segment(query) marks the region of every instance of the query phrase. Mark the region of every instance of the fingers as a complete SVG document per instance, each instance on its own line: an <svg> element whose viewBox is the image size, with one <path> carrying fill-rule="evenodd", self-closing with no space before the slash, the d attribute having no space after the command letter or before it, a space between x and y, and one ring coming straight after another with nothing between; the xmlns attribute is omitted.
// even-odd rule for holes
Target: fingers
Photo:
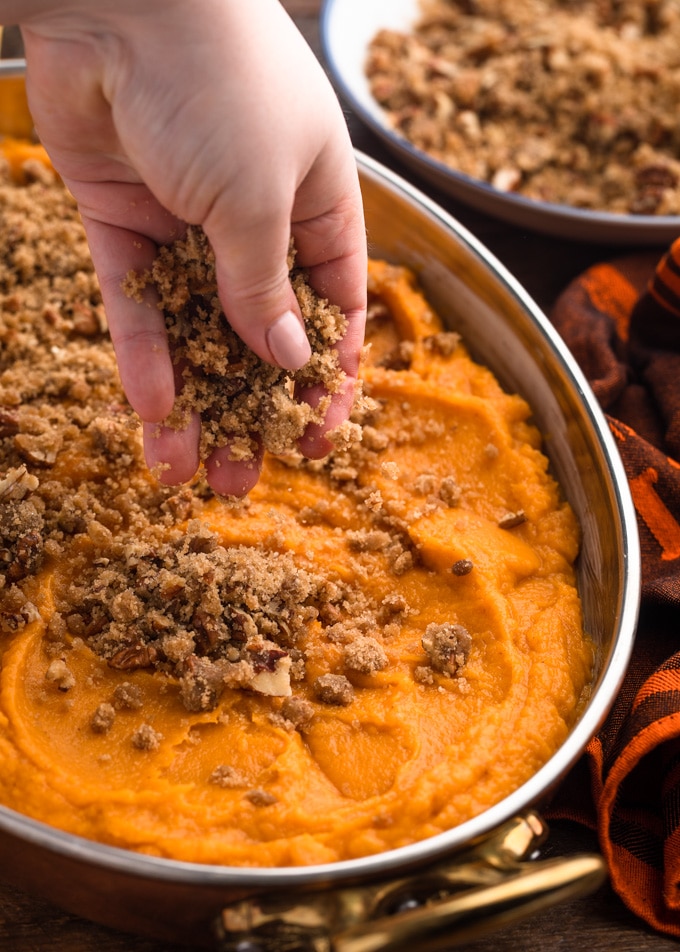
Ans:
<svg viewBox="0 0 680 952"><path fill-rule="evenodd" d="M209 224L204 226L215 253L218 288L221 302L229 323L248 346L264 360L288 370L297 370L306 364L312 354L296 299L290 283L287 260L290 238L290 218L284 214L275 222L273 211L261 217L256 209L244 210L242 219L231 205L228 231L211 229ZM277 195L271 202L271 209L280 208L283 196Z"/></svg>
<svg viewBox="0 0 680 952"><path fill-rule="evenodd" d="M325 435L347 420L352 408L354 396L355 379L348 377L338 394L334 394L323 424L309 424L299 442L300 452L309 459L322 459L332 450L333 444ZM313 406L317 405L323 394L320 389L315 389L299 396Z"/></svg>
<svg viewBox="0 0 680 952"><path fill-rule="evenodd" d="M310 356L297 303L289 281L288 249L292 233L297 253L295 263L308 271L313 287L348 315L352 325L343 354L348 374L356 373L366 305L366 241L361 197L354 154L342 135L340 143L329 142L312 164L312 169L301 184L272 179L268 190L263 190L260 176L248 187L245 175L240 185L247 202L228 193L221 197L225 207L203 224L216 255L219 294L227 318L238 335L264 360L292 371L301 368Z"/></svg>
<svg viewBox="0 0 680 952"><path fill-rule="evenodd" d="M139 301L129 296L123 288L124 279L131 270L142 272L152 264L157 252L156 241L128 227L120 227L115 219L121 216L110 214L108 221L89 214L87 205L82 203L81 210L92 257L98 277L123 387L130 403L144 421L158 422L170 413L174 402L175 390L174 377L163 316L158 308L155 294L149 289L142 290ZM168 224L165 216L163 225L155 230L167 236ZM134 214L127 214L127 223L134 225ZM143 209L137 209L136 214L150 217ZM146 229L152 231L147 220Z"/></svg>
<svg viewBox="0 0 680 952"><path fill-rule="evenodd" d="M209 145L214 160L209 168L221 170L219 181L207 170L200 187L190 194L185 183L182 193L185 204L206 209L201 219L216 255L219 294L228 321L249 347L265 361L295 371L306 363L311 353L303 335L299 309L289 281L288 253L291 236L295 239L297 265L309 270L313 286L361 324L366 294L366 240L356 162L345 120L339 103L319 63L280 4L259 0L247 6L234 2L224 5L230 33L239 34L253 55L238 55L236 66L247 80L240 88L241 114L233 124L226 161L219 126ZM358 361L354 332L342 352L347 372L355 374Z"/></svg>
<svg viewBox="0 0 680 952"><path fill-rule="evenodd" d="M221 495L243 497L256 485L259 478L262 464L262 448L251 460L243 461L230 459L228 446L214 451L205 463L207 480L212 489Z"/></svg>
<svg viewBox="0 0 680 952"><path fill-rule="evenodd" d="M300 261L306 267L311 285L319 294L339 307L348 322L345 334L336 346L340 366L347 376L343 387L333 395L323 425L310 424L300 442L300 451L311 460L321 458L331 452L332 444L325 436L349 417L352 407L365 331L367 296L367 246L361 196L356 168L355 163L346 172L345 195L330 214L297 222L294 233ZM300 396L315 406L321 396L321 392L313 391ZM320 188L320 181L311 176L308 188ZM303 193L300 204L306 201Z"/></svg>
<svg viewBox="0 0 680 952"><path fill-rule="evenodd" d="M152 266L159 244L178 236L183 226L136 185L118 186L114 199L105 194L105 184L79 184L80 204L100 282L124 388L131 404L146 423L162 421L171 411L175 395L175 382L163 318L151 289L143 289L140 301L129 297L121 287L129 270L142 271ZM292 371L304 365L312 354L289 280L287 254L291 224L285 215L279 228L250 219L238 229L231 218L226 253L218 254L218 271L224 307L239 334L268 360ZM321 458L332 449L325 432L344 422L350 411L364 328L366 289L366 254L356 169L348 175L350 194L339 208L293 225L300 264L307 268L312 285L342 308L348 320L347 333L337 346L341 366L347 375L346 385L332 399L324 424L311 426L299 444L302 452L310 458ZM179 433L163 428L145 428L145 451L149 465L157 470L162 482L173 484L191 479L199 465L198 452L199 424L195 421L189 431ZM205 462L209 484L220 494L244 495L256 484L262 461L258 458L248 465L231 460L225 447ZM313 391L299 397L315 404L322 394ZM246 233L250 240L234 241ZM118 223L140 228L137 232ZM267 324L267 313L276 316Z"/></svg>
<svg viewBox="0 0 680 952"><path fill-rule="evenodd" d="M328 216L297 223L294 228L295 243L299 250L298 260L306 268L310 282L319 295L338 306L347 319L347 330L337 346L342 369L352 378L356 378L365 332L367 289L367 247L362 205L357 179L352 185L349 198Z"/></svg>
<svg viewBox="0 0 680 952"><path fill-rule="evenodd" d="M287 254L292 233L298 250L297 264L308 270L313 287L347 314L349 330L336 348L348 386L333 396L325 426L310 429L301 443L312 456L322 455L330 447L323 434L348 416L363 336L366 287L366 245L356 165L342 112L321 68L277 0L223 1L202 17L179 2L163 6L162 18L130 18L115 4L103 4L98 29L73 28L58 46L47 31L30 33L34 102L44 136L61 174L79 203L100 283L125 393L146 423L161 422L172 409L175 393L173 370L162 316L151 293L145 290L135 301L120 287L128 271L149 268L160 245L177 237L182 221L201 223L215 251L218 287L224 312L235 331L265 361L295 371L309 361L310 349L290 280ZM197 433L169 434L145 429L145 449L151 465L166 464L163 481L174 482L197 465ZM250 468L233 463L226 449L213 454L206 467L210 482L219 492L244 492L257 478L259 459ZM64 94L63 63L72 68L74 49L89 93L82 101ZM168 83L166 60L170 42L180 60L176 75L191 75L192 83ZM103 42L110 31L116 43ZM189 29L194 42L183 42Z"/></svg>
<svg viewBox="0 0 680 952"><path fill-rule="evenodd" d="M265 342L268 349L270 362L277 364L283 368L290 370L296 370L301 368L307 363L311 356L311 350L302 319L293 309L284 312L265 328Z"/></svg>
<svg viewBox="0 0 680 952"><path fill-rule="evenodd" d="M183 430L177 430L155 424L144 424L143 431L145 458L149 468L161 482L167 485L176 485L190 481L199 468L199 458L200 418L195 414L191 419L187 428ZM261 446L251 461L231 460L228 445L213 452L205 462L206 478L212 489L220 495L243 497L257 484L261 469L263 452Z"/></svg>
<svg viewBox="0 0 680 952"><path fill-rule="evenodd" d="M347 320L347 330L336 346L340 366L347 376L343 388L333 394L323 423L309 426L299 444L300 451L309 458L318 459L328 454L333 447L325 434L345 421L351 412L365 328L367 275L366 246L360 200L357 186L354 206L349 217L352 224L340 223L343 214L338 212L294 228L296 240L300 242L298 261L308 272L310 282L317 292L339 306ZM231 324L248 345L265 359L286 369L297 370L309 360L311 352L296 302L267 325L262 312L276 314L294 298L289 281L288 268L277 276L275 268L276 259L272 250L272 276L267 275L265 254L247 256L247 247L241 246L246 255L241 261L242 274L236 273L227 266L220 269L220 295ZM323 393L317 389L296 395L316 407ZM218 259L233 264L234 258L228 254ZM253 287L261 289L257 294L252 293Z"/></svg>
<svg viewBox="0 0 680 952"><path fill-rule="evenodd" d="M194 414L185 430L177 430L151 423L145 423L143 427L144 448L147 465L163 484L174 485L186 482L192 479L199 467L199 452L200 418Z"/></svg>
<svg viewBox="0 0 680 952"><path fill-rule="evenodd" d="M143 432L144 449L147 465L160 481L168 486L189 482L200 467L199 446L201 423L199 415L193 415L187 429L177 430L159 424L171 411L174 403L177 381L169 350L163 316L157 305L157 297L151 289L144 289L138 302L123 291L123 281L129 270L142 271L151 266L157 254L157 241L115 224L120 219L153 233L160 242L176 235L179 226L147 198L122 202L118 191L114 200L116 207L107 207L108 221L103 222L89 213L85 201L81 206L92 255L97 270L123 387L130 403L144 421ZM256 485L261 466L261 452L249 463L230 460L228 447L215 452L205 462L207 479L214 491L222 495L244 496ZM97 207L101 208L101 189L98 189Z"/></svg>
<svg viewBox="0 0 680 952"><path fill-rule="evenodd" d="M347 331L337 347L340 366L347 376L346 385L332 397L324 424L310 427L299 446L305 455L318 459L332 449L324 434L346 420L352 408L354 387L364 338L367 285L367 252L363 211L356 164L352 149L334 146L319 157L296 194L293 211L276 226L269 215L259 223L250 212L247 223L229 216L230 233L210 235L217 256L220 298L229 321L245 342L265 360L294 371L305 364L311 354L289 279L288 266L284 256L292 229L297 254L296 263L305 269L315 290L342 310L347 320ZM297 394L302 400L318 403L320 392ZM280 197L271 207L281 207Z"/></svg>

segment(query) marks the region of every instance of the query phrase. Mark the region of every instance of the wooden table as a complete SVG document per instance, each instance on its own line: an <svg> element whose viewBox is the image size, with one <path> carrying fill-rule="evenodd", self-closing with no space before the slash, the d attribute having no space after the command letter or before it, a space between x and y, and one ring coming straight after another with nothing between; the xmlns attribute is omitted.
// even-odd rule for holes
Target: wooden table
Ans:
<svg viewBox="0 0 680 952"><path fill-rule="evenodd" d="M383 145L348 112L347 117L355 146L411 180L452 213L478 237L521 282L541 307L547 310L561 289L588 265L624 252L619 248L549 239L500 223L454 202L415 178L383 149ZM538 950L545 952L571 952L582 949L597 952L678 952L678 941L651 932L626 909L607 884L589 897L566 903L503 932L460 947L463 952L511 952ZM9 885L0 885L0 951L5 952L179 952L187 946L173 946L150 939L122 934L68 914ZM544 855L562 855L578 851L598 851L595 836L573 824L554 824ZM282 0L315 51L320 53L317 19L321 0Z"/></svg>

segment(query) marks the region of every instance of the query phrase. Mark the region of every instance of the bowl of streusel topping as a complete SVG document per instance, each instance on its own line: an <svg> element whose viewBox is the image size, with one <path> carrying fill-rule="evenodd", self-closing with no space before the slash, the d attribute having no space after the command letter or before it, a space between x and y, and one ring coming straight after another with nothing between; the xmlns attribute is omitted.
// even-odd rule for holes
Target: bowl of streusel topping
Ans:
<svg viewBox="0 0 680 952"><path fill-rule="evenodd" d="M680 83L680 5L677 1L598 3L593 0L476 0L341 0L325 0L322 18L322 40L327 66L338 90L358 115L416 175L456 199L496 217L543 232L579 240L648 245L672 241L680 231L680 133L676 119Z"/></svg>

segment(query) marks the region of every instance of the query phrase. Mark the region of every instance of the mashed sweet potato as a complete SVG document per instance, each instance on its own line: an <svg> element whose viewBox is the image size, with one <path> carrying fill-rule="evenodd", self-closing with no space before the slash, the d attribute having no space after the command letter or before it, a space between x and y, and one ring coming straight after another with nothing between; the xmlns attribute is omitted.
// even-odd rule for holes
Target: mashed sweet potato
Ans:
<svg viewBox="0 0 680 952"><path fill-rule="evenodd" d="M502 390L490 371L472 361L458 335L445 331L406 269L375 260L370 264L367 348L354 420L325 462L267 454L261 480L242 503L215 497L201 476L184 488L163 487L145 470L139 430L121 391L96 281L74 203L50 172L30 159L22 168L22 187L5 178L0 197L0 803L60 828L108 844L179 860L241 866L297 865L338 861L405 845L455 826L501 800L534 773L565 739L587 694L593 654L584 633L573 567L579 544L578 526L550 472L525 401Z"/></svg>

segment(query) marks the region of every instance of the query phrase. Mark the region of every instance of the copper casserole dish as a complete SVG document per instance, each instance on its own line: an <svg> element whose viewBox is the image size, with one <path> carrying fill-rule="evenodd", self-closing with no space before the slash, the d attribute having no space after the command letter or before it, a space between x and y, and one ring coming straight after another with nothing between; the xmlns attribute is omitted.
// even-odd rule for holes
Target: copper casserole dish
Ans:
<svg viewBox="0 0 680 952"><path fill-rule="evenodd" d="M371 254L413 267L430 301L451 327L461 332L475 357L488 365L505 387L524 396L532 407L555 474L579 519L584 537L578 568L586 628L597 646L593 691L583 715L560 749L530 781L480 816L431 839L382 854L324 866L266 869L216 867L165 860L109 847L66 834L0 806L0 866L17 886L41 895L72 912L113 927L212 949L309 949L318 952L449 948L550 904L595 888L605 876L603 860L594 854L538 862L529 858L547 831L537 813L603 721L620 686L630 655L639 608L640 562L635 515L623 468L605 419L571 355L543 315L518 284L471 234L408 184L366 156L356 154L362 183ZM24 64L17 61L3 64L0 85L14 83Z"/></svg>

